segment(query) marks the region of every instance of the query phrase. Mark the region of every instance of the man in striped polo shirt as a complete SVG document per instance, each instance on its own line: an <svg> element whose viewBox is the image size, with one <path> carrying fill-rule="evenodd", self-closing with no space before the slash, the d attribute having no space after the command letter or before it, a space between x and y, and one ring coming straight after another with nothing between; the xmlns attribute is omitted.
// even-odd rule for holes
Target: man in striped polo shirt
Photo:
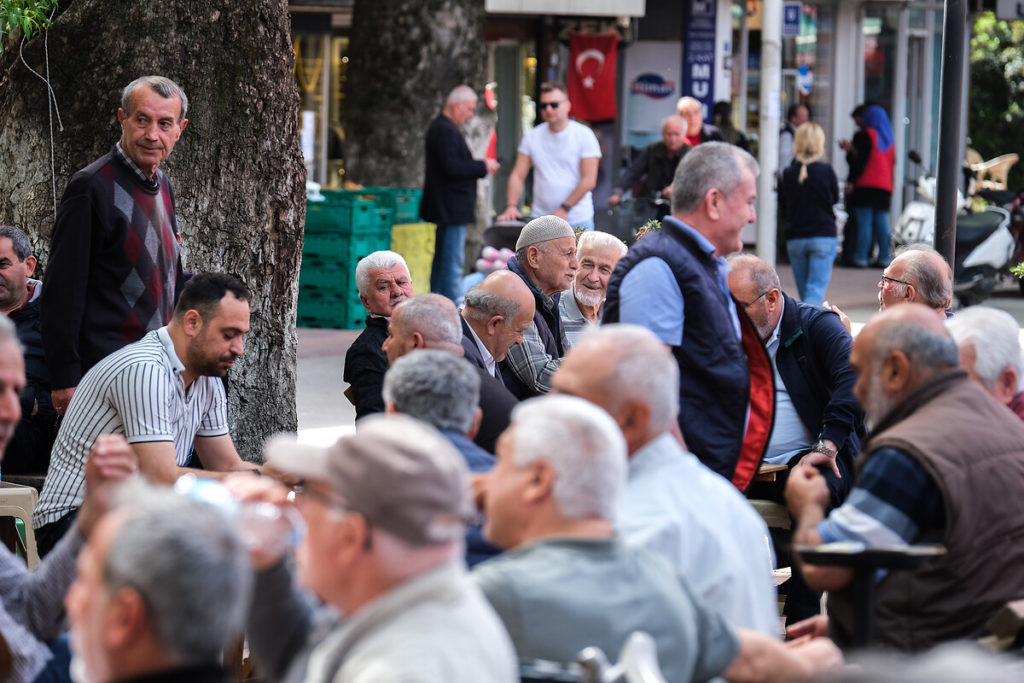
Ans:
<svg viewBox="0 0 1024 683"><path fill-rule="evenodd" d="M139 459L139 468L151 481L169 483L190 470L193 448L203 468L202 476L220 478L224 472L257 468L241 459L228 432L224 377L243 352L243 338L250 328L249 289L232 275L208 273L194 276L182 292L169 325L148 333L139 341L109 355L87 372L75 393L60 428L51 457L51 463L34 517L40 554L47 553L71 525L82 501L85 459L97 435L107 433L123 434Z"/></svg>

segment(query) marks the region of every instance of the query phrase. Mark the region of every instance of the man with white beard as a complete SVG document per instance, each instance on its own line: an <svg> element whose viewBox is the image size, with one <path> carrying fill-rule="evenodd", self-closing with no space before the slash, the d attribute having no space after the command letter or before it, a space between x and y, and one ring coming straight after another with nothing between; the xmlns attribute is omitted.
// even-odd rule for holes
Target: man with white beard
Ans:
<svg viewBox="0 0 1024 683"><path fill-rule="evenodd" d="M569 346L575 346L584 327L589 323L597 324L600 320L600 309L605 297L609 279L618 261L627 251L626 245L611 234L593 231L583 233L579 239L577 249L577 259L579 263L572 286L560 296L559 311Z"/></svg>
<svg viewBox="0 0 1024 683"><path fill-rule="evenodd" d="M815 544L851 541L873 548L940 542L947 552L916 569L880 573L876 589L876 645L915 652L945 641L979 636L988 617L1007 601L1024 595L1024 574L1018 570L1024 560L1024 430L1020 420L959 368L957 346L933 309L921 304L892 305L870 320L855 340L850 362L859 375L853 392L864 408L870 434L856 463L856 483L845 503L824 517L828 494L824 479L812 466L797 466L789 476L786 493L789 510L796 520L795 544ZM829 591L829 624L832 637L841 646L851 643L853 603L860 597L852 589L852 568L804 565L803 576L812 589ZM788 631L795 636L807 630L795 626Z"/></svg>

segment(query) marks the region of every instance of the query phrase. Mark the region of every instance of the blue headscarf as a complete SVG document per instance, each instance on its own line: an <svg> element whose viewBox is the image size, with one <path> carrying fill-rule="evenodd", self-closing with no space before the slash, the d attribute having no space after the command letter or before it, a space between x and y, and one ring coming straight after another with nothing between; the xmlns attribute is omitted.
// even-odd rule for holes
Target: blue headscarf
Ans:
<svg viewBox="0 0 1024 683"><path fill-rule="evenodd" d="M877 135L879 152L887 152L893 144L893 133L890 121L884 109L876 105L872 105L863 113L862 120L865 127L875 129Z"/></svg>

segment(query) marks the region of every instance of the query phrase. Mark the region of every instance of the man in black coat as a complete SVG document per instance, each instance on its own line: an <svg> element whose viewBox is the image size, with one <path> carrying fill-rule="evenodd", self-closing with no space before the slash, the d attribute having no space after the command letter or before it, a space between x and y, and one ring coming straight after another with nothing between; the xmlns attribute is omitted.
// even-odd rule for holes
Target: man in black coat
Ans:
<svg viewBox="0 0 1024 683"><path fill-rule="evenodd" d="M431 273L431 291L446 296L454 301L458 300L461 279L464 273L464 246L467 225L475 220L476 190L477 179L496 172L500 165L493 159L475 160L458 128L474 115L478 97L468 86L459 85L448 95L444 109L432 122L426 134L425 177L419 215L426 221L436 223L435 248Z"/></svg>

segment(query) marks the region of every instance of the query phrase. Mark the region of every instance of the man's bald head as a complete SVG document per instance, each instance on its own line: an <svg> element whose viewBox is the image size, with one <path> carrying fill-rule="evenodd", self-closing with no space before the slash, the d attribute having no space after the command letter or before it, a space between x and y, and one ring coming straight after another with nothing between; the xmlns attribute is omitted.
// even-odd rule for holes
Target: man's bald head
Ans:
<svg viewBox="0 0 1024 683"><path fill-rule="evenodd" d="M523 334L532 322L535 312L535 300L531 291L518 275L508 270L501 270L488 275L481 283L467 292L462 315L496 361L503 360L510 346L523 341Z"/></svg>
<svg viewBox="0 0 1024 683"><path fill-rule="evenodd" d="M882 310L899 303L920 303L941 314L940 319L944 319L945 311L952 307L952 292L953 276L952 271L943 257L930 246L923 244L912 244L902 249L887 267L879 284L879 303Z"/></svg>

